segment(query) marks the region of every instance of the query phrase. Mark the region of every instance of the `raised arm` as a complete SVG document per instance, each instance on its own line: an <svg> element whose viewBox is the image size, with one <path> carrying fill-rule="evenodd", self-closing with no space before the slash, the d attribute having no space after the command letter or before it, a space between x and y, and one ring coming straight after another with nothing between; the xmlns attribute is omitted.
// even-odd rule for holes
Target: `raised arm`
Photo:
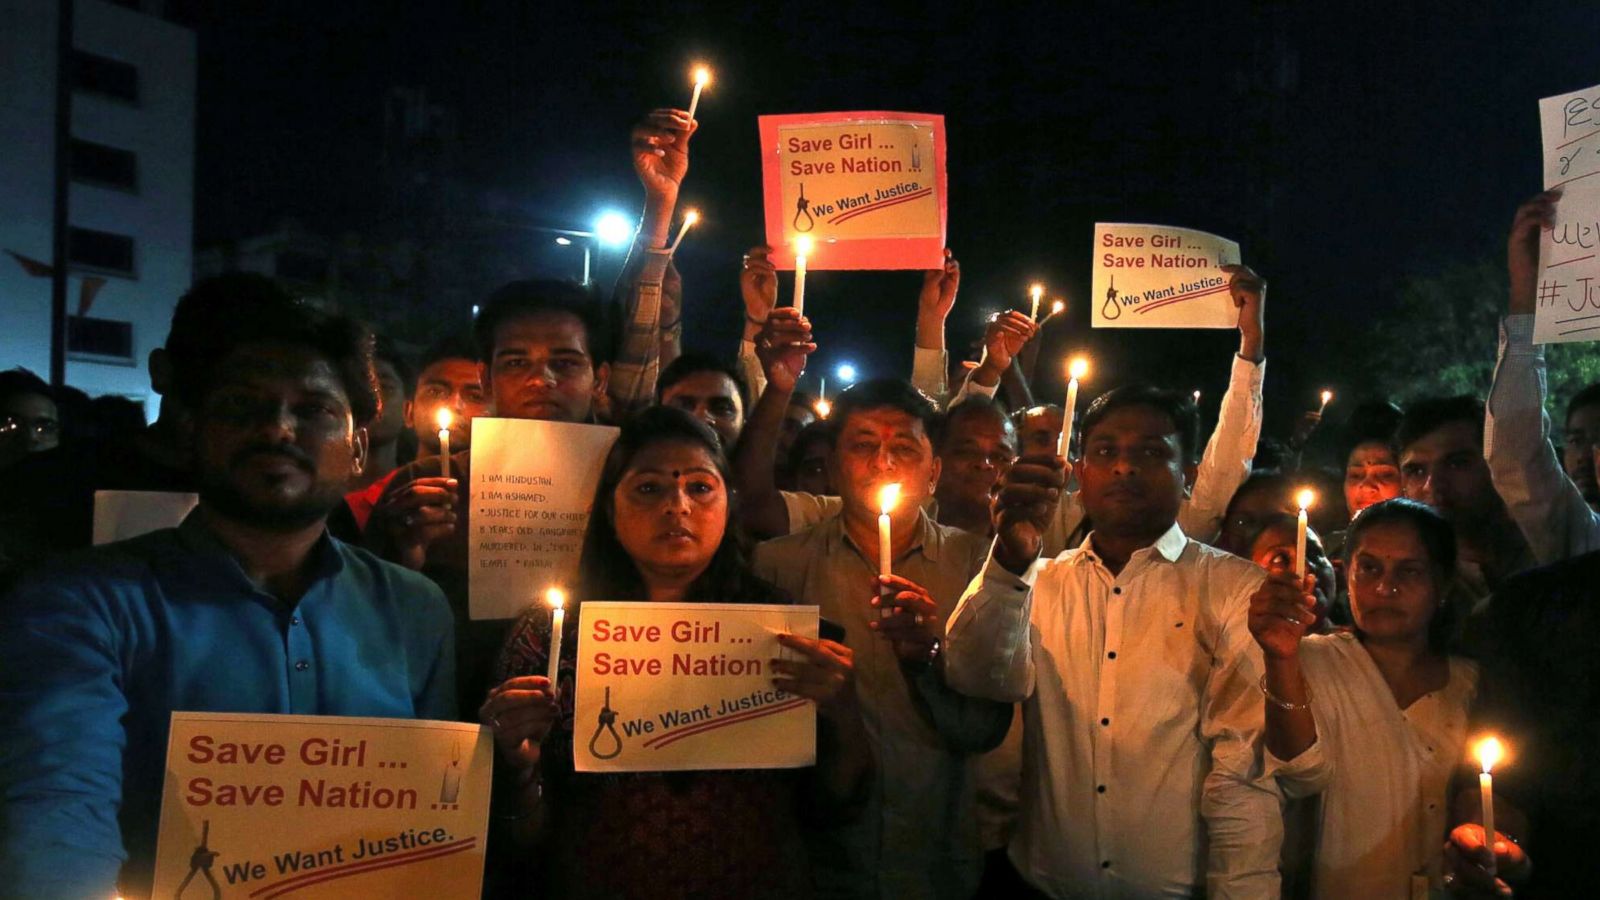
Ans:
<svg viewBox="0 0 1600 900"><path fill-rule="evenodd" d="M750 387L752 397L759 398L765 390L766 376L756 351L756 342L767 319L775 307L778 281L776 269L770 258L771 247L767 245L759 245L750 249L743 258L740 276L740 286L744 307L743 337L739 349L739 365Z"/></svg>
<svg viewBox="0 0 1600 900"><path fill-rule="evenodd" d="M1509 313L1501 326L1498 359L1487 404L1483 452L1495 487L1542 565L1600 548L1600 514L1595 513L1563 469L1550 444L1551 421L1543 409L1547 393L1544 348L1532 342L1540 231L1552 227L1559 192L1543 192L1522 205L1515 216L1508 242L1510 285Z"/></svg>
<svg viewBox="0 0 1600 900"><path fill-rule="evenodd" d="M806 357L815 350L809 321L789 306L772 311L757 339L757 351L767 378L767 386L748 417L734 456L734 478L740 501L741 522L750 533L764 538L789 532L788 508L776 484L774 471L777 446L785 414L799 378L803 374Z"/></svg>
<svg viewBox="0 0 1600 900"><path fill-rule="evenodd" d="M1038 326L1025 314L1016 310L1009 310L997 316L987 324L984 342L985 352L982 363L969 373L966 380L949 403L953 405L972 395L992 397L996 394L1007 371L1012 367L1015 356L1037 334Z"/></svg>
<svg viewBox="0 0 1600 900"><path fill-rule="evenodd" d="M1250 473L1261 429L1263 416L1262 386L1265 366L1265 336L1264 317L1266 282L1245 266L1230 266L1230 293L1239 311L1240 348L1232 363L1229 386L1221 405L1217 424L1202 455L1191 492L1180 509L1179 525L1188 536L1205 543L1214 540L1219 532L1229 500Z"/></svg>
<svg viewBox="0 0 1600 900"><path fill-rule="evenodd" d="M948 395L947 377L948 365L945 336L946 321L958 294L960 279L960 267L951 250L945 248L943 268L924 271L918 302L912 383L943 407Z"/></svg>
<svg viewBox="0 0 1600 900"><path fill-rule="evenodd" d="M617 416L651 402L663 357L676 357L681 327L681 279L669 271L672 259L666 250L679 190L688 170L688 142L698 125L683 110L662 109L653 111L631 131L631 151L635 171L646 193L641 223L615 289L622 308L621 339L609 384L610 397Z"/></svg>
<svg viewBox="0 0 1600 900"><path fill-rule="evenodd" d="M1301 641L1315 618L1315 598L1305 587L1315 579L1308 575L1298 587L1292 574L1271 574L1250 598L1249 628L1262 652L1265 671L1262 683L1265 718L1264 746L1270 755L1268 759L1286 787L1292 787L1295 796L1318 792L1325 782L1307 784L1306 772L1294 763L1322 762L1307 758L1319 739L1311 702L1311 694L1300 663ZM1319 766L1310 766L1309 772L1321 772Z"/></svg>

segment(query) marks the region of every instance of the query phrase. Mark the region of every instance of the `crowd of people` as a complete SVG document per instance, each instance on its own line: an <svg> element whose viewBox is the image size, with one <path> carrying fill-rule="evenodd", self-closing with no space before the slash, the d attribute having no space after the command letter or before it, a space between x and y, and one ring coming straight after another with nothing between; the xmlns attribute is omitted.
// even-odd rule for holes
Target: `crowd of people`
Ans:
<svg viewBox="0 0 1600 900"><path fill-rule="evenodd" d="M1314 413L1280 443L1263 434L1267 281L1247 267L1231 267L1239 351L1228 360L1229 387L1208 437L1192 396L1153 384L1124 384L1091 399L1060 449L1064 410L1034 402L1023 373L1039 324L1018 310L988 322L980 360L964 366L945 347L945 322L959 297L959 263L924 273L909 378L871 378L836 394L830 407L798 386L816 344L810 321L781 303L769 247L752 247L742 265L745 325L740 347L685 352L682 318L694 286L684 285L666 248L696 124L683 110L652 112L630 138L647 202L612 302L568 281L525 280L484 298L470 335L449 336L409 359L359 323L296 300L270 279L240 273L198 281L178 303L163 347L149 361L161 414L149 425L73 429L82 404L27 373L0 372L0 466L13 497L0 509L0 894L28 898L142 896L149 891L172 711L324 714L475 721L492 730L497 750L487 897L1576 897L1590 889L1600 774L1583 759L1600 734L1600 384L1566 399L1561 431L1546 413L1543 350L1531 340L1539 237L1560 197L1541 193L1516 212L1508 238L1509 298L1486 402L1472 396L1361 404L1329 443ZM815 702L817 762L804 770L594 774L574 771L574 653L547 678L552 635L548 613L475 621L468 615L472 420L477 416L620 425L604 464L575 599L808 604L839 631L820 639L784 635L773 686ZM89 550L95 491L140 490L197 493L199 505L177 526ZM1498 828L1486 835L1468 744L1495 732L1516 747L1517 764L1497 773ZM891 577L879 574L879 490L900 484L901 502L892 510ZM1302 561L1294 491L1324 484ZM435 414L450 410L448 471ZM583 640L570 616L563 636L568 649Z"/></svg>

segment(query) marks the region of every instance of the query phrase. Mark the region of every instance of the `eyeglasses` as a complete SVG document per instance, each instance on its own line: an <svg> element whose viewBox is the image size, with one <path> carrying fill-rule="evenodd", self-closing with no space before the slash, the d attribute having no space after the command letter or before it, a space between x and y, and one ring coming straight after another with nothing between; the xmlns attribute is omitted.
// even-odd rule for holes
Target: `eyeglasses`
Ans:
<svg viewBox="0 0 1600 900"><path fill-rule="evenodd" d="M30 434L37 438L53 437L59 434L59 423L56 419L45 417L30 418L7 415L0 418L0 435L9 436L19 433Z"/></svg>

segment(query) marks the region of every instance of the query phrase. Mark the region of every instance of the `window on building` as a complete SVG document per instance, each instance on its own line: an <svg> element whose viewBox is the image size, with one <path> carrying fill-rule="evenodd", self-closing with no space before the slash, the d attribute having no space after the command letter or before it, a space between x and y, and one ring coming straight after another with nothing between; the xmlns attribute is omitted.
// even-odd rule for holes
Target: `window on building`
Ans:
<svg viewBox="0 0 1600 900"><path fill-rule="evenodd" d="M67 351L72 356L97 360L132 364L134 360L133 332L132 323L107 319L75 316L69 316L67 326Z"/></svg>
<svg viewBox="0 0 1600 900"><path fill-rule="evenodd" d="M135 260L134 239L129 236L74 226L69 229L69 260L72 265L128 275L135 274Z"/></svg>
<svg viewBox="0 0 1600 900"><path fill-rule="evenodd" d="M137 68L131 64L75 49L72 52L72 67L73 85L76 90L103 95L135 103L139 101L139 81Z"/></svg>
<svg viewBox="0 0 1600 900"><path fill-rule="evenodd" d="M138 188L137 156L134 152L75 138L71 140L70 152L71 156L70 169L73 180L86 183L134 191Z"/></svg>

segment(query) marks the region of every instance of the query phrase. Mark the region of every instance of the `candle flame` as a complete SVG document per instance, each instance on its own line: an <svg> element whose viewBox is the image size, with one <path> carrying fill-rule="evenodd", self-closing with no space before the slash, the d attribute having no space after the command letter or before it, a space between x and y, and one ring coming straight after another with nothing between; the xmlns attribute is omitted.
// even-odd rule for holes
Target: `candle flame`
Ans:
<svg viewBox="0 0 1600 900"><path fill-rule="evenodd" d="M553 587L546 590L545 599L548 605L553 609L559 609L563 608L567 597L562 589Z"/></svg>
<svg viewBox="0 0 1600 900"><path fill-rule="evenodd" d="M1030 288L1030 294L1035 303L1041 299L1045 289L1042 284L1035 283Z"/></svg>
<svg viewBox="0 0 1600 900"><path fill-rule="evenodd" d="M1201 390L1194 390L1193 393L1193 400L1197 405L1200 401L1202 394Z"/></svg>
<svg viewBox="0 0 1600 900"><path fill-rule="evenodd" d="M702 87L708 84L712 76L711 70L706 65L696 65L692 72L693 83Z"/></svg>
<svg viewBox="0 0 1600 900"><path fill-rule="evenodd" d="M1491 769L1502 760L1504 753L1504 747L1496 737L1488 737L1474 744L1473 753L1477 758L1485 774L1490 773Z"/></svg>
<svg viewBox="0 0 1600 900"><path fill-rule="evenodd" d="M1334 395L1332 391L1326 389L1322 391L1320 396L1321 402L1325 407L1332 399Z"/></svg>
<svg viewBox="0 0 1600 900"><path fill-rule="evenodd" d="M1303 511L1308 509L1315 504L1316 498L1316 494L1313 490L1306 488L1299 491L1295 497L1298 507Z"/></svg>
<svg viewBox="0 0 1600 900"><path fill-rule="evenodd" d="M1051 309L1051 314L1054 315L1062 313L1066 309L1066 305L1063 301L1057 300L1053 302Z"/></svg>
<svg viewBox="0 0 1600 900"><path fill-rule="evenodd" d="M697 223L700 217L700 213L696 210L690 209L685 212L684 219L684 224L691 226Z"/></svg>
<svg viewBox="0 0 1600 900"><path fill-rule="evenodd" d="M819 418L826 419L831 411L831 403L824 399L820 399L816 402L815 411Z"/></svg>
<svg viewBox="0 0 1600 900"><path fill-rule="evenodd" d="M814 247L814 241L809 235L800 235L795 238L794 243L795 253L799 256L804 257L810 255Z"/></svg>
<svg viewBox="0 0 1600 900"><path fill-rule="evenodd" d="M450 428L452 423L452 414L448 408L441 407L437 412L436 417L436 421L440 430L446 430Z"/></svg>
<svg viewBox="0 0 1600 900"><path fill-rule="evenodd" d="M889 514L898 503L902 485L898 483L885 484L880 490L878 499L881 512L885 515Z"/></svg>
<svg viewBox="0 0 1600 900"><path fill-rule="evenodd" d="M1089 363L1085 357L1076 357L1069 362L1068 367L1068 374L1071 379L1076 380L1080 380L1084 378L1088 371Z"/></svg>

